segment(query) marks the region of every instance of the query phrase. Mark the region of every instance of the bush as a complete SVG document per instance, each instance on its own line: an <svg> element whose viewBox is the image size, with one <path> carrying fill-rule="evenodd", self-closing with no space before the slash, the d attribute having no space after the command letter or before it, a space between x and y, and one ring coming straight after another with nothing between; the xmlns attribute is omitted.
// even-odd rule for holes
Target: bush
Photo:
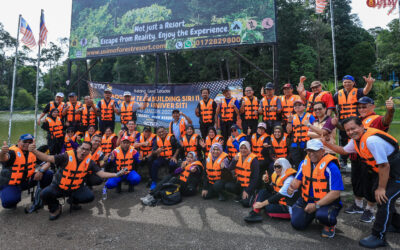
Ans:
<svg viewBox="0 0 400 250"><path fill-rule="evenodd" d="M43 88L43 89L39 91L39 95L38 98L39 96L38 103L41 104L45 104L49 102L53 99L53 95L52 92L48 89L47 88Z"/></svg>
<svg viewBox="0 0 400 250"><path fill-rule="evenodd" d="M14 103L15 108L20 110L29 109L34 109L35 101L33 96L24 89L18 89Z"/></svg>
<svg viewBox="0 0 400 250"><path fill-rule="evenodd" d="M8 110L10 106L10 98L6 96L0 96L0 110Z"/></svg>

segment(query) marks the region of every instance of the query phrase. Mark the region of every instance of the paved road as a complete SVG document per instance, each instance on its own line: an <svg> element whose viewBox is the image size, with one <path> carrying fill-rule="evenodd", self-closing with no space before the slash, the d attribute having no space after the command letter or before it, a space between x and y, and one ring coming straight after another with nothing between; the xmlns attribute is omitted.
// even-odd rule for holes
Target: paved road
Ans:
<svg viewBox="0 0 400 250"><path fill-rule="evenodd" d="M106 201L101 200L101 187L95 188L96 199L93 203L84 205L82 210L69 213L68 206L64 206L64 214L56 221L49 221L47 209L28 215L24 214L23 207L29 204L29 199L26 193L17 210L8 210L0 209L0 249L131 249L284 249L341 249L353 249L358 248L358 240L369 233L371 224L365 224L358 221L359 215L340 214L337 229L337 236L333 239L324 239L320 237L321 226L314 224L306 231L300 232L293 229L288 221L276 220L265 217L263 224L248 225L242 220L249 210L230 200L223 202L215 200L204 201L199 197L186 198L182 203L172 207L163 206L151 207L142 206L139 198L145 195L147 190L143 183L136 188L134 193L123 192L119 195L111 190ZM387 238L391 248L400 248L400 239L399 234L388 234ZM126 185L123 190L127 189Z"/></svg>

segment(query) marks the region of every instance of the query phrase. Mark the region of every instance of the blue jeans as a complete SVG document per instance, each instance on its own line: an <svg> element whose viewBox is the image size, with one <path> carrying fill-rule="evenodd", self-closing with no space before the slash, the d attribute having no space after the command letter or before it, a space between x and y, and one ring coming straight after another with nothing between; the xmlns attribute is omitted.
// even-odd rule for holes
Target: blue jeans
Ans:
<svg viewBox="0 0 400 250"><path fill-rule="evenodd" d="M1 187L0 196L2 202L2 206L5 208L12 208L16 206L21 200L21 195L22 191L26 190L33 187L37 185L37 181L33 180L33 175L31 178L26 181L22 182L18 185L8 185ZM41 180L40 183L41 188L45 188L46 186L50 185L51 182L53 177L53 172L49 170L45 172L44 172Z"/></svg>
<svg viewBox="0 0 400 250"><path fill-rule="evenodd" d="M159 168L163 166L167 166L169 168L169 172L170 174L173 173L178 166L177 164L170 160L162 157L157 157L153 162L151 167L150 176L153 182L154 181L158 181L158 172Z"/></svg>
<svg viewBox="0 0 400 250"><path fill-rule="evenodd" d="M323 206L318 209L314 213L310 214L304 211L304 208L308 205L301 196L297 201L292 208L291 223L293 227L298 230L302 230L306 228L311 223L314 218L318 219L320 223L326 226L333 226L337 224L337 217L342 207L340 200L332 202L330 205Z"/></svg>
<svg viewBox="0 0 400 250"><path fill-rule="evenodd" d="M119 183L124 180L128 181L130 185L138 185L141 180L141 178L139 174L133 170L128 173L130 174L123 175L125 176L111 178L107 180L106 185L105 183L106 188L111 189L112 189L118 186Z"/></svg>

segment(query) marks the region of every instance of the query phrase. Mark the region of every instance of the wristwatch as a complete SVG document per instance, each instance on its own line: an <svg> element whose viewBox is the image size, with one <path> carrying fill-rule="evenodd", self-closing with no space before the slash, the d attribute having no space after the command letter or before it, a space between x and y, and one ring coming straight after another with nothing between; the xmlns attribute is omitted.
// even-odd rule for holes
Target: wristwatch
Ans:
<svg viewBox="0 0 400 250"><path fill-rule="evenodd" d="M315 205L316 209L319 209L320 208L320 204L319 206L316 202Z"/></svg>

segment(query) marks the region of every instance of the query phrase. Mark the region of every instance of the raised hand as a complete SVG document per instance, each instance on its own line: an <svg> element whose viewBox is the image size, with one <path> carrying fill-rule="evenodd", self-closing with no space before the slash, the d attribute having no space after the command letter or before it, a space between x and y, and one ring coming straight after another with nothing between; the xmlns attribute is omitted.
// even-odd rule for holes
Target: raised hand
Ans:
<svg viewBox="0 0 400 250"><path fill-rule="evenodd" d="M375 81L374 77L373 79L370 72L368 76L369 77L363 76L363 78L367 84L368 83L373 84Z"/></svg>
<svg viewBox="0 0 400 250"><path fill-rule="evenodd" d="M394 108L394 104L393 99L391 96L385 103L387 111L388 110L393 110Z"/></svg>
<svg viewBox="0 0 400 250"><path fill-rule="evenodd" d="M124 130L120 130L118 136L119 134L119 136L121 139L124 134Z"/></svg>
<svg viewBox="0 0 400 250"><path fill-rule="evenodd" d="M30 145L29 143L28 150L30 152L31 152L35 150L36 150L36 143L34 138L33 141Z"/></svg>
<svg viewBox="0 0 400 250"><path fill-rule="evenodd" d="M1 152L5 154L7 154L9 151L9 146L8 146L6 141L3 141L3 145L1 149Z"/></svg>

